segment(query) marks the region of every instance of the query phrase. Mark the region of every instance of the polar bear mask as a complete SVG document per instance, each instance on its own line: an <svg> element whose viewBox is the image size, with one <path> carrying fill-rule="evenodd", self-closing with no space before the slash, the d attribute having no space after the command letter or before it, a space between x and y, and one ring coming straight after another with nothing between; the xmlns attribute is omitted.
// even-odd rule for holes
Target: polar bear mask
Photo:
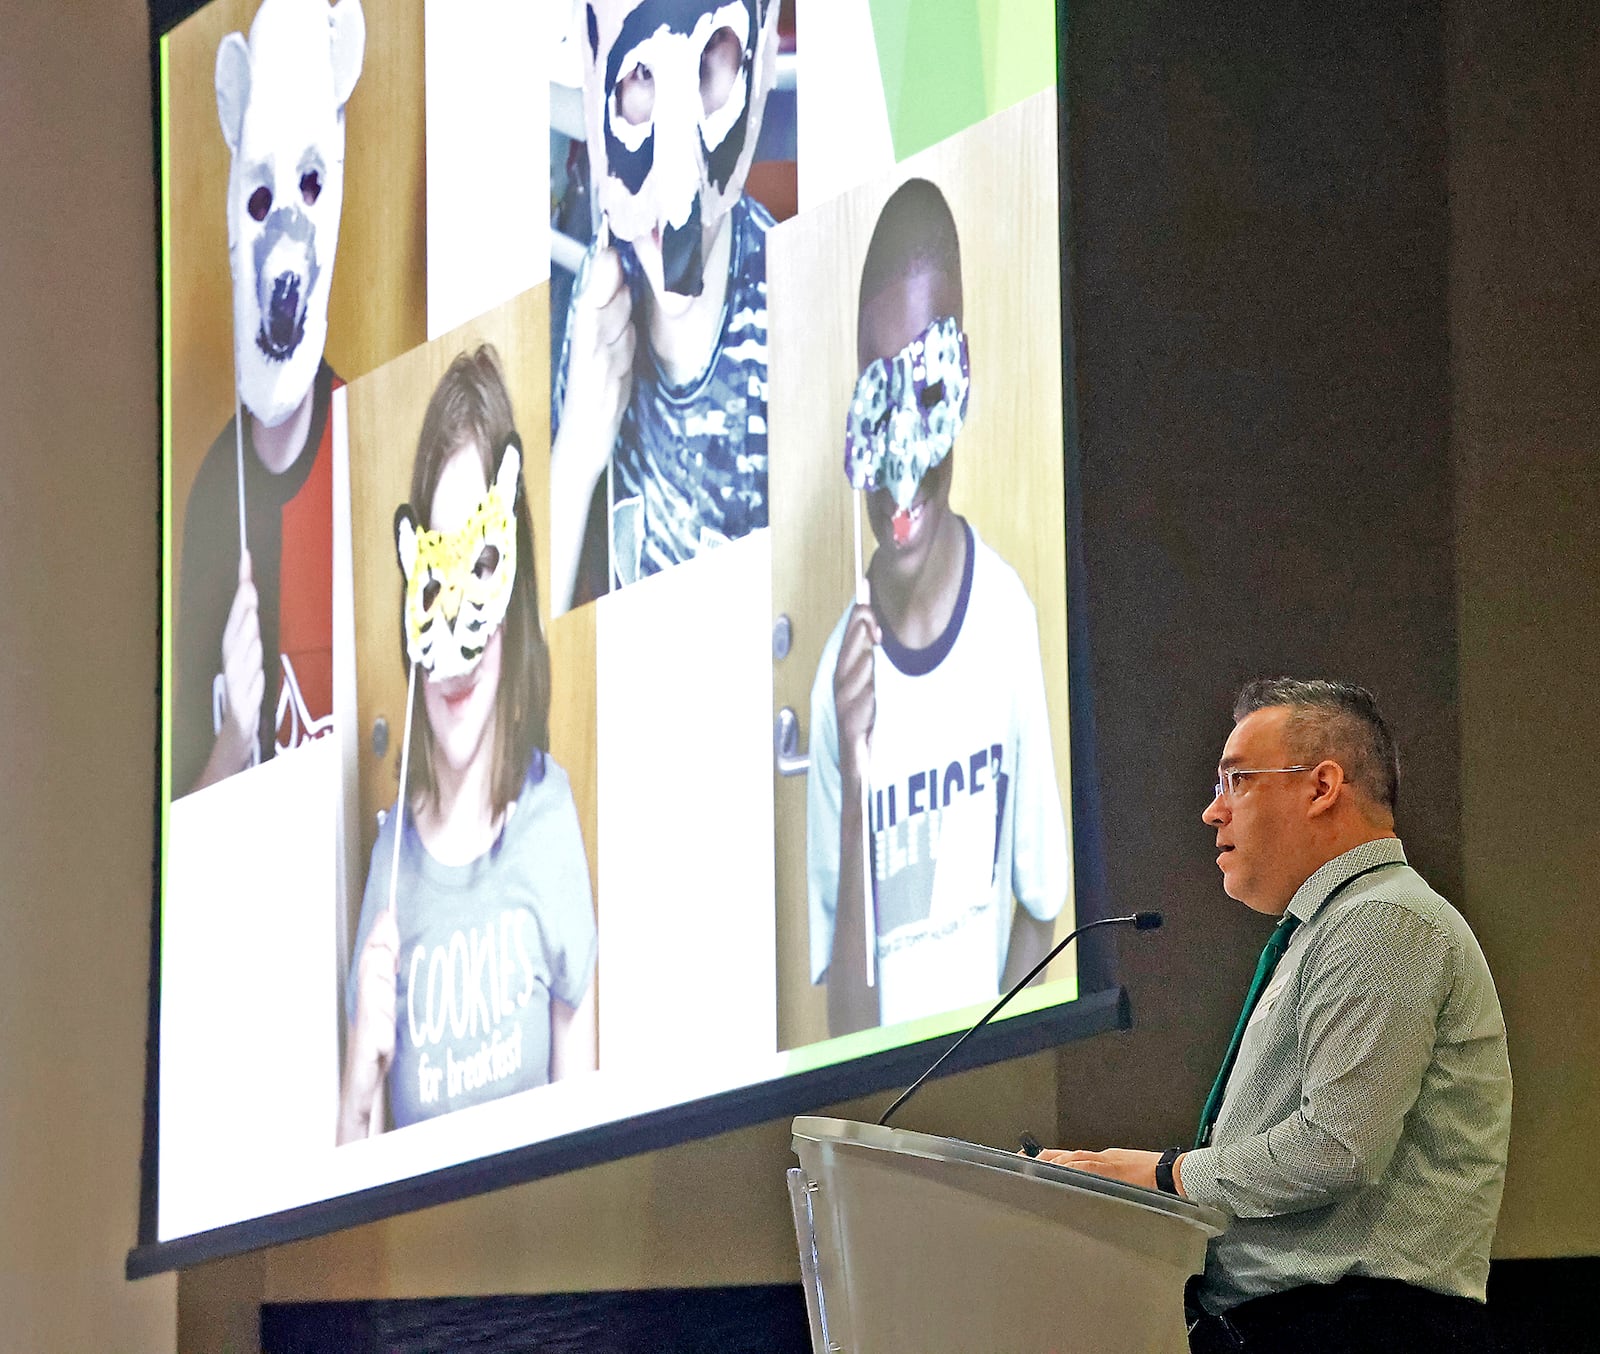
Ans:
<svg viewBox="0 0 1600 1354"><path fill-rule="evenodd" d="M247 41L239 32L225 36L217 51L215 83L219 121L232 158L226 198L233 292L235 367L239 399L265 426L278 427L297 409L311 388L325 349L329 297L342 208L345 149L345 106L361 73L365 42L364 15L358 0L262 0Z"/></svg>

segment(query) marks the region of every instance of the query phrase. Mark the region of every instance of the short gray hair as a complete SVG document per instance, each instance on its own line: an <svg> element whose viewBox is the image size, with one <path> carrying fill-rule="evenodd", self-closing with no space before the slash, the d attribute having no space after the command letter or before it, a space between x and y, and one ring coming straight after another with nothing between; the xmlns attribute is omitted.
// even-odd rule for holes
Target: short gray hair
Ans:
<svg viewBox="0 0 1600 1354"><path fill-rule="evenodd" d="M1244 685L1235 702L1232 715L1236 723L1257 710L1287 706L1292 712L1284 728L1291 755L1308 764L1327 757L1341 764L1347 779L1377 803L1386 806L1392 815L1397 806L1399 781L1398 753L1393 736L1370 691L1354 684L1327 680L1301 680L1288 678L1259 678Z"/></svg>

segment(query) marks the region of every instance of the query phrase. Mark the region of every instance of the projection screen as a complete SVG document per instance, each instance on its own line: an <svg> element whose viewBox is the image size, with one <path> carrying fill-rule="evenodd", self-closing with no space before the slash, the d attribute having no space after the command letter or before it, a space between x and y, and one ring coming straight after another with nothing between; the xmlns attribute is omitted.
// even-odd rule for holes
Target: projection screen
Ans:
<svg viewBox="0 0 1600 1354"><path fill-rule="evenodd" d="M163 523L157 884L143 1218L129 1273L165 1269L771 1118L908 1081L1034 957L1100 908L1075 513L1061 29L1051 0L215 0L155 10L155 106L159 150ZM972 1049L981 1062L1127 1022L1126 1005L1102 956L1067 952Z"/></svg>

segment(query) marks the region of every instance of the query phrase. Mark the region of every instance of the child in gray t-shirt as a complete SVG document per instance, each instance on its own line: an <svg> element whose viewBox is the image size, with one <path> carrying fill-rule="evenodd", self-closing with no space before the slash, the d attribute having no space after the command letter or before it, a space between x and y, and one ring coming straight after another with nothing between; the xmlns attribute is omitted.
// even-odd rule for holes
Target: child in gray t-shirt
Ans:
<svg viewBox="0 0 1600 1354"><path fill-rule="evenodd" d="M383 1131L385 1087L397 1127L595 1067L594 972L597 935L587 862L568 777L548 756L549 660L538 614L532 530L521 482L521 448L496 353L486 345L455 360L430 399L419 438L409 501L395 515L395 541L402 569L401 622L412 697L401 796L380 829L368 874L347 996L349 1026L338 1130L340 1142Z"/></svg>

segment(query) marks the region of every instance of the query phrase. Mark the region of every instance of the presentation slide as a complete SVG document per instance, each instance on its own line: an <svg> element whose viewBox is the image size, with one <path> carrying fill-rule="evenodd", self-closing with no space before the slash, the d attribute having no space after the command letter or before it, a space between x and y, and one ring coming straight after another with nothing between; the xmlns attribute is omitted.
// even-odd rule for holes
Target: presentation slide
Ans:
<svg viewBox="0 0 1600 1354"><path fill-rule="evenodd" d="M1057 11L1048 0L211 0L158 38L164 493L156 1143L152 1248L358 1195L381 1214L385 1188L503 1155L524 1179L592 1140L589 1160L640 1149L671 1110L678 1137L738 1123L738 1094L872 1059L967 1026L1075 924L1069 677ZM1080 995L1071 949L1011 1009L1063 1010Z"/></svg>

